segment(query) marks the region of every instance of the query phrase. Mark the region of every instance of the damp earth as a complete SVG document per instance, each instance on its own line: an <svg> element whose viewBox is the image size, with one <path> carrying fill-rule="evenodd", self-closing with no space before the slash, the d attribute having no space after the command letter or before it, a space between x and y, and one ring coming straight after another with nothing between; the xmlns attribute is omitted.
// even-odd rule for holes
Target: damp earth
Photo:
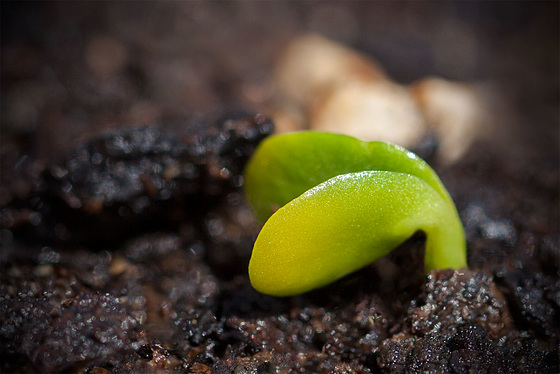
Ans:
<svg viewBox="0 0 560 374"><path fill-rule="evenodd" d="M425 372L474 373L559 373L560 287L558 117L558 3L444 3L439 4L358 2L341 4L213 2L129 3L2 3L2 120L0 186L0 369L7 373L52 372L100 373L402 373ZM387 257L324 288L297 297L277 298L260 294L248 283L247 268L253 242L260 228L243 196L243 167L260 141L274 132L281 119L275 111L273 69L282 50L291 39L306 32L319 33L377 59L393 79L403 85L433 74L458 81L485 81L503 100L493 107L496 127L470 144L467 151L450 166L438 159L439 134L427 133L411 148L433 165L456 202L467 236L469 269L423 272L423 234L413 236Z"/></svg>

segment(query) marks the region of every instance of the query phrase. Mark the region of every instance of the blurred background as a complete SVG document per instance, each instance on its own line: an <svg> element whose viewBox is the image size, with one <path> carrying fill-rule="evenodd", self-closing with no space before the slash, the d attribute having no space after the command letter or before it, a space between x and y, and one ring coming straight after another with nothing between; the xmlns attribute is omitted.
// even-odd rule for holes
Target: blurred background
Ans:
<svg viewBox="0 0 560 374"><path fill-rule="evenodd" d="M440 77L450 81L483 86L493 99L490 104L493 124L499 126L498 136L508 138L506 145L523 151L523 157L538 157L558 149L559 2L467 2L461 1L427 2L352 1L348 2L268 2L164 1L160 2L2 2L1 89L1 112L2 152L30 153L39 160L49 162L64 155L79 138L116 126L146 124L165 126L182 126L212 114L244 108L276 116L279 81L274 72L293 39L312 32L370 59L374 59L390 80L406 86L427 77ZM507 134L521 132L511 139L523 139L523 144L517 147Z"/></svg>

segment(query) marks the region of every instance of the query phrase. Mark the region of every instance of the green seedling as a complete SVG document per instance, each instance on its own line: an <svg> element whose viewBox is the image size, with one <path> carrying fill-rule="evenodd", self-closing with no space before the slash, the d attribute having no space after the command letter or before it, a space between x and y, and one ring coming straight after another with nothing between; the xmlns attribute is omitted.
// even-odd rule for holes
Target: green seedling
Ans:
<svg viewBox="0 0 560 374"><path fill-rule="evenodd" d="M425 270L466 267L466 246L463 227L454 204L439 178L430 166L417 156L401 147L381 142L366 142L344 135L313 132L300 132L269 137L258 146L245 171L245 187L248 199L260 220L266 221L255 243L249 266L249 274L253 287L263 293L278 296L288 296L303 293L326 285L373 262L391 251L419 230L426 233Z"/></svg>

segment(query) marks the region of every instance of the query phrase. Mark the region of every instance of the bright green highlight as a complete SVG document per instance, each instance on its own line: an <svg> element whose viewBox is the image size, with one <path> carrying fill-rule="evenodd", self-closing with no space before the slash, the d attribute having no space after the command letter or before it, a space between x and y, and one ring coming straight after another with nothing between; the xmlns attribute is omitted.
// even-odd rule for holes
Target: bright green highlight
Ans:
<svg viewBox="0 0 560 374"><path fill-rule="evenodd" d="M260 144L245 170L245 188L249 201L253 207L258 219L264 222L276 210L309 189L337 175L368 170L390 171L410 174L424 180L445 198L451 201L449 194L436 174L429 165L413 153L401 147L391 144L377 141L365 142L346 135L317 132L298 132L268 137Z"/></svg>
<svg viewBox="0 0 560 374"><path fill-rule="evenodd" d="M400 147L380 142L363 142L347 136L322 133L304 132L271 137L258 148L246 170L245 180L248 197L261 218L267 218L277 205L282 207L267 220L256 241L249 267L249 276L254 287L261 292L277 296L288 296L303 293L327 284L367 265L387 254L416 232L422 229L427 235L425 262L426 271L438 268L466 268L466 252L463 228L454 205L435 172L421 159Z"/></svg>

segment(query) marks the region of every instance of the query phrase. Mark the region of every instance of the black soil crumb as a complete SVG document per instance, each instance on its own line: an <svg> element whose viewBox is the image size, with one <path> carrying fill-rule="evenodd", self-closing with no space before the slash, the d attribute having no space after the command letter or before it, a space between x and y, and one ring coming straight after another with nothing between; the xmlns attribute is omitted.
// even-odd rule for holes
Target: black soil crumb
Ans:
<svg viewBox="0 0 560 374"><path fill-rule="evenodd" d="M85 374L156 373L560 373L560 209L558 143L558 3L412 3L370 2L326 3L244 2L77 3L2 2L2 109L0 147L0 371L4 373L81 373ZM251 286L246 272L253 242L260 229L243 196L243 167L259 142L274 131L263 109L271 97L273 68L287 40L308 31L316 31L377 58L393 79L405 84L432 75L464 82L488 82L506 103L492 107L501 126L473 145L462 160L446 168L430 160L455 200L466 231L469 269L423 272L423 234L415 235L384 259L325 288L290 298L275 298L257 293Z"/></svg>
<svg viewBox="0 0 560 374"><path fill-rule="evenodd" d="M27 364L31 364L31 368L47 373L78 367L83 362L94 363L98 361L104 364L115 364L126 358L135 347L144 342L140 329L140 324L129 305L117 297L99 292L72 290L61 290L51 276L46 279L24 281L14 276L11 284L3 289L1 308L2 316L1 330L3 362L7 363L6 371L15 370L13 358ZM15 295L9 292L18 290Z"/></svg>
<svg viewBox="0 0 560 374"><path fill-rule="evenodd" d="M557 359L558 355L557 346L539 347L527 334L513 331L505 298L492 281L491 276L470 272L435 271L429 275L425 293L419 297L421 305L416 306L412 303L402 332L382 342L378 359L379 366L388 372L400 373L436 371L457 373L490 372L517 373L522 372L555 372L558 367Z"/></svg>
<svg viewBox="0 0 560 374"><path fill-rule="evenodd" d="M146 230L165 229L176 230L180 223L200 217L201 212L209 210L213 206L225 204L224 200L243 183L242 171L243 166L258 142L273 131L272 123L261 115L253 117L228 118L218 121L215 125L202 127L204 132L192 128L184 133L165 133L151 127L124 128L88 142L76 149L61 163L49 166L33 184L38 187L23 199L14 199L2 210L2 224L29 242L49 244L67 241L77 243L87 242L89 246L113 243Z"/></svg>

